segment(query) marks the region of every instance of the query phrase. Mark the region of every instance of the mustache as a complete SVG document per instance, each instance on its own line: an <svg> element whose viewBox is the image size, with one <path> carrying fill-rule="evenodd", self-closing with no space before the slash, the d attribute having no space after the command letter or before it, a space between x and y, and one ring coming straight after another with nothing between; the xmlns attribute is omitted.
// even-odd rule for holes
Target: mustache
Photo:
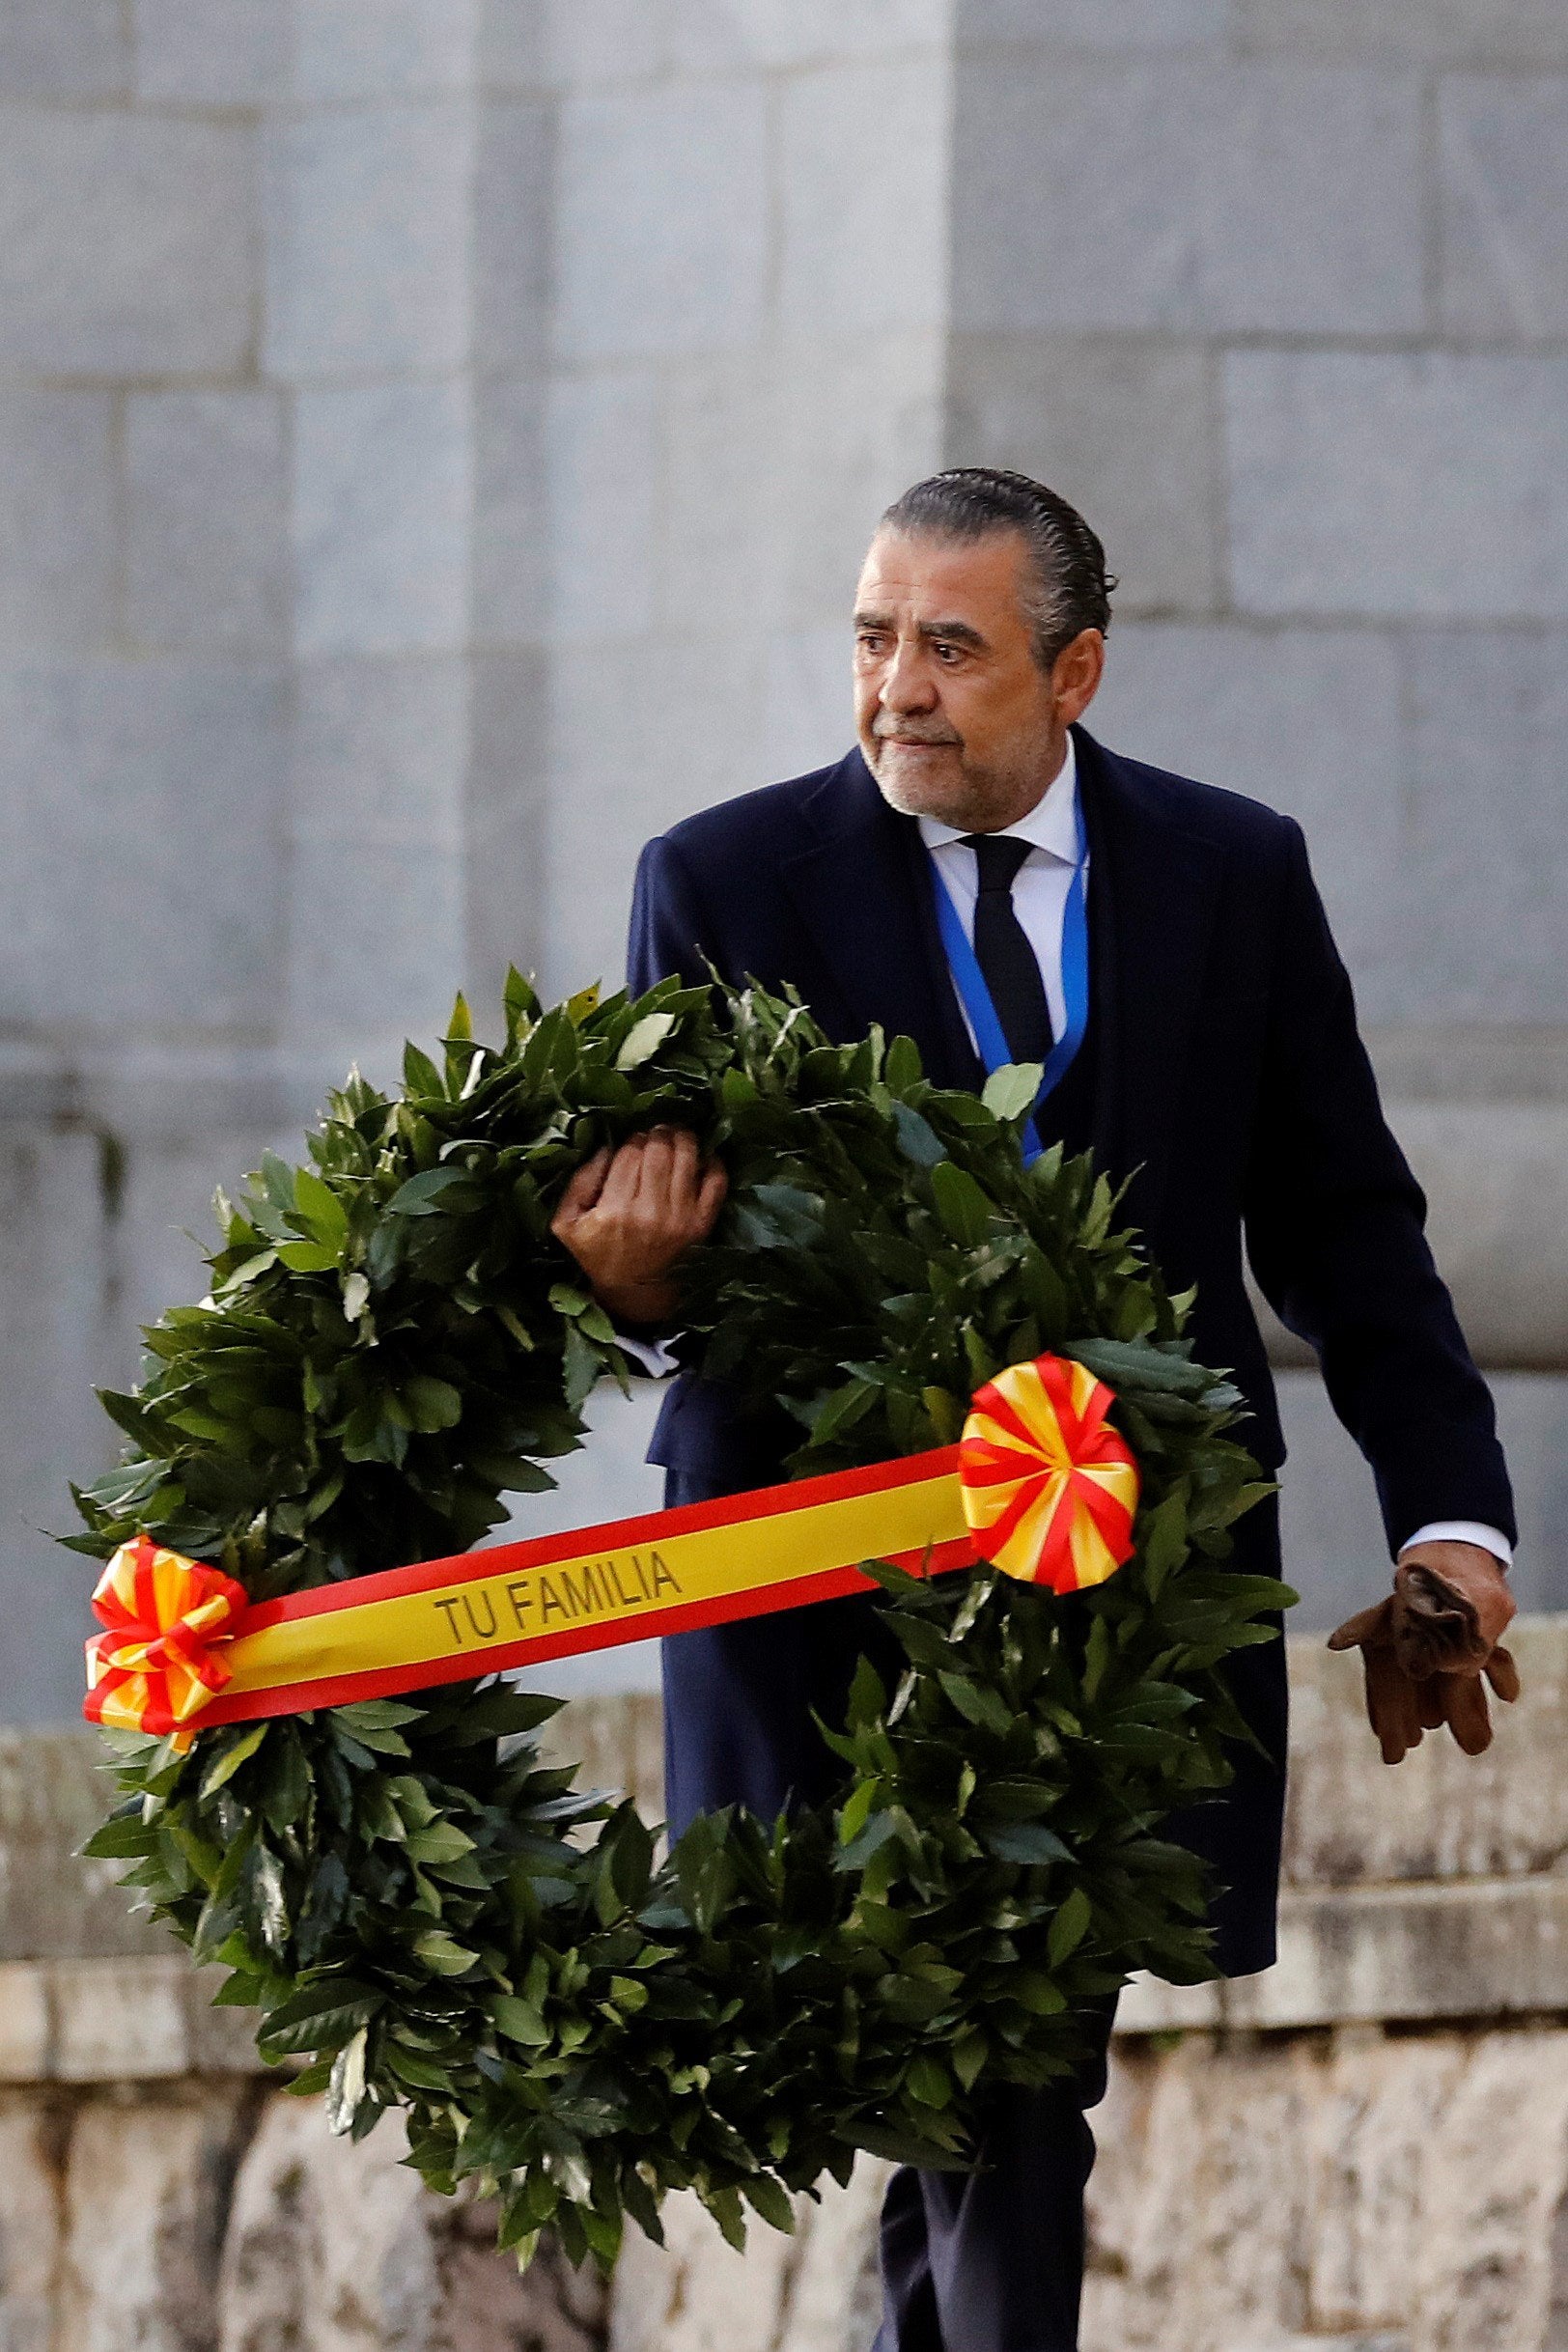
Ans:
<svg viewBox="0 0 1568 2352"><path fill-rule="evenodd" d="M928 745L946 745L957 746L962 743L962 737L950 729L938 731L925 730L890 721L879 720L873 722L872 733L878 741Z"/></svg>

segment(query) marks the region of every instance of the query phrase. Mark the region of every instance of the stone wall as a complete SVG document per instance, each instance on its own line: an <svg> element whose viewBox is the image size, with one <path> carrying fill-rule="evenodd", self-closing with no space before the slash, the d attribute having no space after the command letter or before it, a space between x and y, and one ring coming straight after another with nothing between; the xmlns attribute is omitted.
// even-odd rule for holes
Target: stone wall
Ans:
<svg viewBox="0 0 1568 2352"><path fill-rule="evenodd" d="M1568 2310L1568 1802L1557 1761L1568 1677L1568 1627L1533 1619L1518 1631L1526 1694L1480 1762L1431 1743L1392 1774L1381 1766L1361 1718L1357 1666L1293 1642L1293 1769L1279 1966L1261 1978L1183 1992L1139 1981L1122 2001L1092 2194L1084 2352L1562 2352ZM0 1749L0 2343L15 2352L866 2352L876 2313L875 2222L885 2168L863 2162L849 2190L801 2206L794 2238L757 2227L743 2258L728 2252L700 2209L671 2201L665 2252L630 2238L608 2290L546 2254L523 2279L492 2249L486 2208L433 2198L404 2167L391 2123L357 2147L329 2139L319 2110L258 2073L243 2013L208 2007L204 1983L177 1949L130 1918L108 1866L68 1860L102 1803L87 1736L8 1733ZM579 1702L557 1722L557 1751L658 1813L658 1709L635 1694Z"/></svg>
<svg viewBox="0 0 1568 2352"><path fill-rule="evenodd" d="M1042 470L1099 520L1123 581L1101 726L1110 742L1271 798L1304 819L1400 1129L1432 1193L1438 1249L1498 1389L1527 1528L1520 1583L1535 1607L1568 1603L1563 1435L1568 1413L1568 1010L1560 953L1568 866L1559 804L1568 620L1568 293L1560 234L1568 15L1551 0L7 0L0 31L0 1302L9 1343L0 1366L0 1713L45 1721L74 1708L84 1581L44 1541L108 1442L90 1387L133 1376L137 1323L200 1285L189 1241L212 1186L296 1134L352 1056L384 1072L406 1031L431 1035L460 980L487 1005L509 957L558 988L617 969L636 846L684 810L838 753L847 734L843 616L862 541L886 496L930 464L985 457ZM1292 1565L1321 1620L1378 1571L1370 1491L1308 1373L1288 1374L1286 1407L1300 1465L1285 1498ZM640 1504L649 1486L602 1453L581 1518Z"/></svg>

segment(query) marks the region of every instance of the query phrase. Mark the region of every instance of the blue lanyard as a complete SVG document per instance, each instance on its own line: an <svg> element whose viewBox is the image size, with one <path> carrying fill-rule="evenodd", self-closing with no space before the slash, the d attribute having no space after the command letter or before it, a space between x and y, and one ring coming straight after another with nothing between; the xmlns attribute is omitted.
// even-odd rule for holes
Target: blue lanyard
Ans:
<svg viewBox="0 0 1568 2352"><path fill-rule="evenodd" d="M1081 808L1075 810L1077 858L1064 910L1061 952L1065 1020L1062 1034L1054 1043L1045 1064L1037 1104L1044 1101L1061 1080L1080 1048L1088 1024L1089 976L1085 877L1087 854ZM1014 1059L967 932L933 858L931 862L938 920L944 950L988 1076ZM1022 1131L1025 1165L1040 1157L1042 1149L1032 1116Z"/></svg>

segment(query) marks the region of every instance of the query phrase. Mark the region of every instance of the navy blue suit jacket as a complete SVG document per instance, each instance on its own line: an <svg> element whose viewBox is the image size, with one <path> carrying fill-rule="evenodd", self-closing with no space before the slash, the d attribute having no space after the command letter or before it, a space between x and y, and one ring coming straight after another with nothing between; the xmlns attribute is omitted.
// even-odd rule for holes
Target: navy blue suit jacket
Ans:
<svg viewBox="0 0 1568 2352"><path fill-rule="evenodd" d="M1295 822L1258 803L1114 755L1075 729L1090 869L1089 920L1096 1047L1090 1137L1100 1166L1130 1185L1127 1218L1141 1228L1173 1291L1198 1285L1191 1328L1199 1359L1231 1369L1251 1409L1244 1438L1270 1470L1285 1451L1265 1349L1243 1283L1244 1246L1260 1287L1286 1325L1315 1348L1334 1409L1373 1468L1391 1551L1427 1521L1462 1517L1513 1532L1512 1503L1489 1394L1471 1360L1423 1234L1424 1198L1384 1118L1352 997ZM690 816L646 846L637 874L629 972L636 991L672 972L700 981L709 960L728 979L795 984L831 1037L849 1042L874 1022L913 1039L934 1080L966 1087L981 1082L936 930L927 859L914 822L888 809L857 749L835 766ZM664 1404L652 1452L685 1492L732 1490L778 1475L777 1435L739 1420L725 1393L683 1378ZM1283 1659L1277 1648L1246 1654L1272 1682L1259 1702L1283 1738ZM688 1778L691 1808L737 1793ZM671 1756L679 1773L682 1738L698 1726L674 1724ZM1267 1836L1257 1855L1272 1918Z"/></svg>

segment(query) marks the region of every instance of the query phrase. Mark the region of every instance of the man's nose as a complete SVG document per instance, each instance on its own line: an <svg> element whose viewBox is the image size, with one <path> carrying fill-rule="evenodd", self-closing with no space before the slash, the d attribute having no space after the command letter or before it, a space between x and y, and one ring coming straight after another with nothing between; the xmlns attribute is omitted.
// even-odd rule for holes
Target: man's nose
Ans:
<svg viewBox="0 0 1568 2352"><path fill-rule="evenodd" d="M883 707L892 712L913 714L935 710L938 700L935 682L921 648L915 643L905 641L899 644L883 677L880 697Z"/></svg>

